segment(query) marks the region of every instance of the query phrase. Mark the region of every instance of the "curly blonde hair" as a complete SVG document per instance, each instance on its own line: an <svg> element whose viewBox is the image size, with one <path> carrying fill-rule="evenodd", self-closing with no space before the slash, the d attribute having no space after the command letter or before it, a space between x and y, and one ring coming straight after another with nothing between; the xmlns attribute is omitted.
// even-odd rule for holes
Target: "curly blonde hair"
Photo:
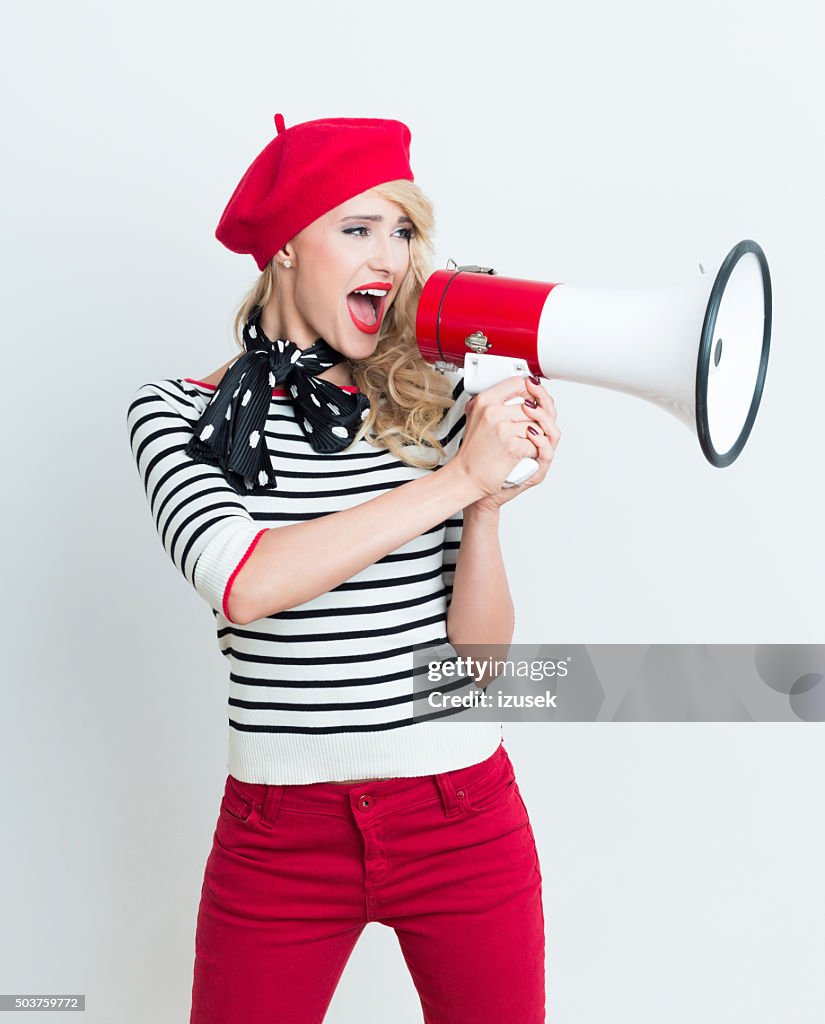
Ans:
<svg viewBox="0 0 825 1024"><path fill-rule="evenodd" d="M353 440L353 444L363 437L376 446L389 449L398 459L412 466L429 468L441 461L446 453L435 432L446 410L454 404L451 379L436 370L420 355L415 336L415 320L418 301L424 284L432 269L434 215L432 203L415 183L403 179L377 185L373 190L381 197L398 204L413 223L413 232L409 242L410 264L391 308L386 313L379 332L376 351L366 360L348 360L354 382L370 401L370 411ZM253 307L267 304L275 292L275 269L273 257L243 299L234 318L234 335L239 348L244 351L243 328Z"/></svg>

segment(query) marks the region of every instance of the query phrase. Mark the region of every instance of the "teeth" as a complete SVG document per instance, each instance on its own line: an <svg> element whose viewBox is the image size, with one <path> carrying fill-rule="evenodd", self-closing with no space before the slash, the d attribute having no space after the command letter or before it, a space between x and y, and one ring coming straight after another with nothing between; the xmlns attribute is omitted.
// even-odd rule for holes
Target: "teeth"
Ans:
<svg viewBox="0 0 825 1024"><path fill-rule="evenodd" d="M387 291L383 289L356 289L354 293L361 294L370 295L382 297L386 296Z"/></svg>

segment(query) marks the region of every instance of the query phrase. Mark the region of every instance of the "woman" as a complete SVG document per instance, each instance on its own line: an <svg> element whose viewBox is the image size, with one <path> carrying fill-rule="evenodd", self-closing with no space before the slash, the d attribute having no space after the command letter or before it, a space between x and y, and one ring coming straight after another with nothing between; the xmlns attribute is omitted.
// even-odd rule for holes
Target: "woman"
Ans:
<svg viewBox="0 0 825 1024"><path fill-rule="evenodd" d="M139 387L128 409L131 444L157 529L172 561L214 610L220 651L230 660L229 770L203 884L197 925L191 1024L252 1020L302 1023L322 1020L349 955L367 921L394 928L429 1024L544 1021L544 934L540 868L530 824L497 723L463 721L453 713L412 713L413 651L439 644L510 644L514 617L498 540L499 507L544 479L559 437L552 399L535 379L505 381L467 403L459 373L440 375L419 356L413 327L417 300L429 270L433 208L412 180L408 127L390 119L330 119L291 126L275 115L278 133L243 175L215 232L230 250L253 255L261 274L242 303L234 324L246 354L203 379L162 380ZM501 488L517 459L536 456L541 469L521 487ZM502 404L519 395L524 405Z"/></svg>

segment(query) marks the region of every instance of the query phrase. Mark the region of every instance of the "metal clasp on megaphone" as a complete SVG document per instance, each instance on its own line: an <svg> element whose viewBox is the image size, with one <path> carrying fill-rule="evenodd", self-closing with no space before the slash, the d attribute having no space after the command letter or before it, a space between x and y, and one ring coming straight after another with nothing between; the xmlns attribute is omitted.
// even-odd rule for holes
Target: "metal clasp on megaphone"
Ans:
<svg viewBox="0 0 825 1024"><path fill-rule="evenodd" d="M450 270L471 272L474 273L483 273L492 275L496 275L497 272L492 267L484 267L477 265L458 265L452 258L448 258L446 269ZM448 265L450 264L454 265L451 267Z"/></svg>

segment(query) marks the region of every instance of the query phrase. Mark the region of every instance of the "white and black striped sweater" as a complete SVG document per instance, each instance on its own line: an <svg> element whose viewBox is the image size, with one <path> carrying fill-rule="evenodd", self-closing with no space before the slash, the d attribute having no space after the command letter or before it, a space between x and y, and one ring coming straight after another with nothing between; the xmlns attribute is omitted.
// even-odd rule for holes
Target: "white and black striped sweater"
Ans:
<svg viewBox="0 0 825 1024"><path fill-rule="evenodd" d="M446 617L462 530L461 512L388 554L327 593L292 608L240 626L227 617L227 599L234 577L264 531L348 509L435 470L413 467L363 440L337 454L316 453L302 433L284 388L274 388L265 432L278 486L261 495L237 495L219 469L192 461L183 451L216 386L189 379L156 381L142 385L130 401L127 420L131 447L160 539L176 567L214 610L219 648L230 665L228 772L242 781L267 784L291 784L432 774L475 764L492 754L501 740L501 723L463 721L441 711L427 720L411 719L413 645L446 641ZM438 434L450 458L457 452L465 426L463 378L452 372L454 406L446 411Z"/></svg>

